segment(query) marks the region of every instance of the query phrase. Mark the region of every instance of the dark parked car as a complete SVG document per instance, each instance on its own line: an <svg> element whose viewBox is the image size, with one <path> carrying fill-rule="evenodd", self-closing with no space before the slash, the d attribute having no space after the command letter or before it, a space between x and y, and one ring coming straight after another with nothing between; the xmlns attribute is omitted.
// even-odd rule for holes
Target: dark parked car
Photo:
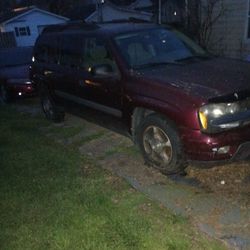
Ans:
<svg viewBox="0 0 250 250"><path fill-rule="evenodd" d="M31 63L32 55L32 48L26 47L28 48L17 48L2 50L0 52L0 98L3 102L7 102L14 99L18 97L32 95L34 94L34 89L29 78L29 68Z"/></svg>
<svg viewBox="0 0 250 250"><path fill-rule="evenodd" d="M71 24L54 26L47 28L38 39L34 51L34 61L31 72L31 79L39 87L42 107L47 118L56 121L61 121L64 117L63 106L70 102L76 105L86 105L92 108L123 118L128 126L134 141L139 147L146 161L164 173L168 174L177 173L183 170L187 165L187 160L208 162L246 159L250 154L250 64L242 61L211 57L206 52L184 35L172 29L152 24L119 23L93 24L76 24Z"/></svg>

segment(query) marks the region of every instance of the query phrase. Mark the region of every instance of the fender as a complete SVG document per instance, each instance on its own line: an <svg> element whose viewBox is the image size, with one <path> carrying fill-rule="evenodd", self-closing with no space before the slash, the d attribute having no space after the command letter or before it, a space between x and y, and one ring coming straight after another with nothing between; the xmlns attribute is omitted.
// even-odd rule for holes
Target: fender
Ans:
<svg viewBox="0 0 250 250"><path fill-rule="evenodd" d="M177 126L186 127L193 129L200 129L199 124L197 112L196 108L192 105L188 104L184 106L186 107L181 108L174 104L166 102L156 99L139 95L135 95L137 96L130 97L126 96L126 100L124 100L124 107L123 114L124 112L124 117L130 117L130 121L132 116L135 109L138 108L146 109L146 110L162 114L175 123ZM182 113L183 113L183 115L181 119L179 115L176 115ZM195 119L196 123L193 122Z"/></svg>

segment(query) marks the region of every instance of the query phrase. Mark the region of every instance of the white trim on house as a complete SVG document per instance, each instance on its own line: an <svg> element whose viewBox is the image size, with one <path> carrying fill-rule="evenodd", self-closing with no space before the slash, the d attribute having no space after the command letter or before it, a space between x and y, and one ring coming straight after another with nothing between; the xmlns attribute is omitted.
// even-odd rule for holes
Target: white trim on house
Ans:
<svg viewBox="0 0 250 250"><path fill-rule="evenodd" d="M31 9L30 9L23 13L7 20L1 23L1 25L5 25L15 20L20 18L21 17L25 16L35 11L41 12L41 13L49 15L57 18L60 19L67 21L71 20L70 19L53 13L40 9L36 7Z"/></svg>

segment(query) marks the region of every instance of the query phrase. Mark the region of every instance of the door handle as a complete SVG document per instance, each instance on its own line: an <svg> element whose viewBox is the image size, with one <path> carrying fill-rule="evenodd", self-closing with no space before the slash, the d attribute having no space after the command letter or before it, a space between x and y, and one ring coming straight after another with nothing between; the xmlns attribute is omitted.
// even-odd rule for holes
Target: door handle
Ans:
<svg viewBox="0 0 250 250"><path fill-rule="evenodd" d="M91 80L86 79L84 80L79 80L79 86L84 87L88 86L91 87L100 87L101 85L101 83L95 82Z"/></svg>
<svg viewBox="0 0 250 250"><path fill-rule="evenodd" d="M45 70L44 73L45 76L50 75L54 72L53 71L47 70Z"/></svg>

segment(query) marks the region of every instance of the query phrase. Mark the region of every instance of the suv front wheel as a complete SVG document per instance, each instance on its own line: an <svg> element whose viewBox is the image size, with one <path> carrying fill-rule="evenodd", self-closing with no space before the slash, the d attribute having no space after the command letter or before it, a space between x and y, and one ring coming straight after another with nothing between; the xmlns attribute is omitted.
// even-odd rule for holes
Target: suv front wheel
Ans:
<svg viewBox="0 0 250 250"><path fill-rule="evenodd" d="M154 114L146 117L138 127L137 130L137 142L147 164L151 165L160 171L165 174L173 174L182 173L186 167L186 163L182 149L181 142L178 133L175 128L173 124L163 117L159 115Z"/></svg>
<svg viewBox="0 0 250 250"><path fill-rule="evenodd" d="M42 84L40 87L40 92L39 90L42 109L47 119L57 123L62 122L64 119L65 114L62 108L58 107L55 103L47 87Z"/></svg>

